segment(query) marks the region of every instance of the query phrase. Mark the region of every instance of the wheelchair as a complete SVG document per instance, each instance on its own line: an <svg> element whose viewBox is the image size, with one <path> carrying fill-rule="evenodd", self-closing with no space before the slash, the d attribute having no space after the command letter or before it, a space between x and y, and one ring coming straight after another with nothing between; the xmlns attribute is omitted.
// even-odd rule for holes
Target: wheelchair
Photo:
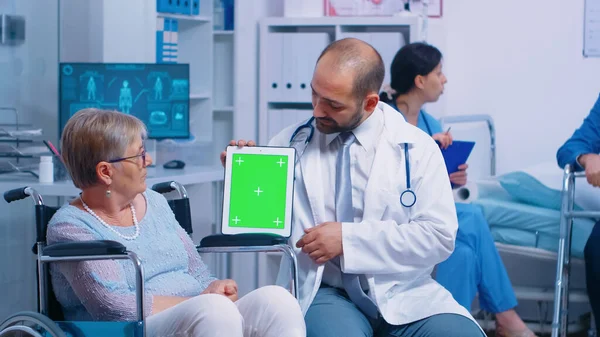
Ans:
<svg viewBox="0 0 600 337"><path fill-rule="evenodd" d="M570 259L571 243L573 224L573 220L576 218L600 219L600 212L586 211L574 211L575 187L576 178L585 177L584 172L575 172L572 166L566 165L564 172L562 193L561 216L557 265L554 299L554 307L551 336L554 337L567 337L568 315L569 293ZM591 322L591 327L587 335L591 337L596 337L596 330L594 318L592 313Z"/></svg>
<svg viewBox="0 0 600 337"><path fill-rule="evenodd" d="M129 336L142 337L146 335L145 327L144 296L144 270L141 262L135 253L127 250L125 246L115 241L102 240L83 242L69 242L46 245L46 226L58 208L45 205L41 195L30 186L4 192L4 198L8 203L32 196L35 203L36 227L36 242L32 250L36 257L38 304L37 312L22 312L12 315L0 324L0 337L14 336L55 337ZM136 298L137 320L132 322L99 322L65 321L61 306L57 300L50 283L48 262L108 260L129 260L133 263L136 275ZM251 234L229 235L214 234L203 238L196 248L199 253L276 252L280 252L291 261L289 290L297 299L297 262L295 253L287 243L287 238L263 234ZM176 199L169 199L168 202L182 228L189 234L193 234L189 199L185 187L174 181L155 184L151 189L162 194L175 191L180 196Z"/></svg>

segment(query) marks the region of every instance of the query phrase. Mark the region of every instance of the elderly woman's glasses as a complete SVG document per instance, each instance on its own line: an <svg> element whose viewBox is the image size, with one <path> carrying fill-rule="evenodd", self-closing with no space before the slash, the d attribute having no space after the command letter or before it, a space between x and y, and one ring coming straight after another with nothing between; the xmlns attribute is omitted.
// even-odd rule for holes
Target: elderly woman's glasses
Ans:
<svg viewBox="0 0 600 337"><path fill-rule="evenodd" d="M144 164L146 163L146 152L144 149L143 152L140 154L139 154L132 156L114 159L113 160L109 160L108 163L114 163L136 158L141 157L143 165Z"/></svg>

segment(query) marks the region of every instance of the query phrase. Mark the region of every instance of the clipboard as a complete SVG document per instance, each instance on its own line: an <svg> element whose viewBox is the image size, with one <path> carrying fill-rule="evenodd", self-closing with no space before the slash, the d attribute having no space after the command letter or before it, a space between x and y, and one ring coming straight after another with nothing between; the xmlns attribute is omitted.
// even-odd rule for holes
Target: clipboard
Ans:
<svg viewBox="0 0 600 337"><path fill-rule="evenodd" d="M442 154L447 168L448 174L450 174L458 171L459 166L466 163L474 147L475 142L467 141L453 141L449 147L445 149L441 149Z"/></svg>

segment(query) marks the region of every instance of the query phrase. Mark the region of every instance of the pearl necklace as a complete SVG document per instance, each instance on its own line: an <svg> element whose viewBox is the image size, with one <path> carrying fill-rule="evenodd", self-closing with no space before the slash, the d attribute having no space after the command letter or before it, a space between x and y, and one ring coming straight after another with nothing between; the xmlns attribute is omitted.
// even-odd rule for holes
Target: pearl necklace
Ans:
<svg viewBox="0 0 600 337"><path fill-rule="evenodd" d="M93 211L89 207L83 200L84 199L80 198L84 209L88 212L94 217L103 225L115 233L120 237L126 240L133 240L137 238L140 234L139 225L136 215L135 209L132 203L130 203L130 207L132 214L133 221L135 229L135 234L132 236L126 236L117 231L108 224L103 220Z"/></svg>

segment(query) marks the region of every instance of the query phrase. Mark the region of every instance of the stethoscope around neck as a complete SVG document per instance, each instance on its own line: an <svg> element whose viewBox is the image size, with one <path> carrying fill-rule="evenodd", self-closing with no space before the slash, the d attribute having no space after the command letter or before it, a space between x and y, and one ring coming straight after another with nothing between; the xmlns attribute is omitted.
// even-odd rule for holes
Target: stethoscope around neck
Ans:
<svg viewBox="0 0 600 337"><path fill-rule="evenodd" d="M297 164L313 137L315 129L314 125L313 125L315 117L312 117L304 123L297 127L290 137L290 142L289 146L296 148L296 155L295 164ZM406 174L406 183L407 189L402 192L400 196L400 204L405 207L410 208L416 203L416 194L412 191L411 186L408 143L404 143L405 164Z"/></svg>

